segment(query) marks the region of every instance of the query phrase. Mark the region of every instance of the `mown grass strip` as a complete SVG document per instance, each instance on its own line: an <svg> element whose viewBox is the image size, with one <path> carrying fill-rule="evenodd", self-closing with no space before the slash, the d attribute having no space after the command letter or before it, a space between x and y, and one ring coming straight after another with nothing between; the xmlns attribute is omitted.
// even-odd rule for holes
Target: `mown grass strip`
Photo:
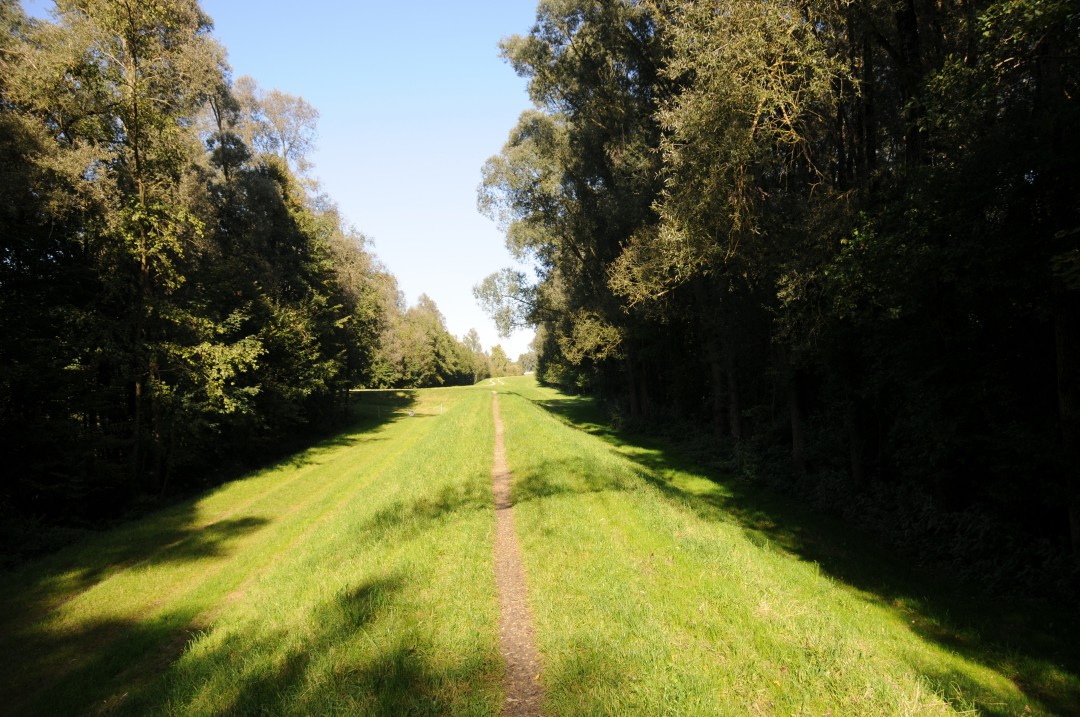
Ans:
<svg viewBox="0 0 1080 717"><path fill-rule="evenodd" d="M1044 702L1011 681L1012 674L978 652L963 654L948 640L929 636L897 595L888 598L851 587L751 528L737 514L721 509L726 488L669 459L660 451L588 433L542 408L567 399L526 379L508 379L500 402L507 433L507 458L515 480L515 507L545 666L548 715L747 715L815 715L1068 714L1069 683Z"/></svg>
<svg viewBox="0 0 1080 717"><path fill-rule="evenodd" d="M489 494L492 430L489 391L467 389L418 393L411 418L403 414L364 434L347 434L300 459L219 489L180 513L187 516L154 533L153 518L102 538L104 543L144 557L116 568L107 549L96 562L91 544L21 572L21 585L64 583L55 565L99 576L41 620L9 620L20 632L4 659L0 698L21 699L19 713L218 714L264 712L274 714L493 714L500 703L500 664L496 646L494 585L490 564L493 511ZM159 544L131 552L124 541L157 534ZM57 594L46 588L35 593L46 600ZM8 594L7 605L19 605L20 596ZM47 690L32 690L35 680L49 685Z"/></svg>
<svg viewBox="0 0 1080 717"><path fill-rule="evenodd" d="M221 523L218 533L227 532L229 519L243 513L257 501L264 501L328 463L348 456L340 448L360 441L383 440L382 433L396 413L402 415L416 399L416 392L368 392L364 400L353 402L358 416L353 429L280 461L275 465L211 491L195 500L185 501L129 525L119 531L107 531L90 540L6 574L5 586L0 592L0 637L13 635L17 630L6 623L9 616L24 624L33 609L43 616L116 573L138 566L146 561L164 557L170 550L190 549L193 544L206 541L215 533L206 529Z"/></svg>

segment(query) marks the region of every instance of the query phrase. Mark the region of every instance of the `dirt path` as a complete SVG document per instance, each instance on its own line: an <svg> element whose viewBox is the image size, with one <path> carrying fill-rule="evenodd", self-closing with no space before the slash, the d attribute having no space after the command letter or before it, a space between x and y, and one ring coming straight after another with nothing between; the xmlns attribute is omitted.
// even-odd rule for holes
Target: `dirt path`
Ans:
<svg viewBox="0 0 1080 717"><path fill-rule="evenodd" d="M513 524L513 506L511 498L511 477L505 460L504 435L497 395L493 395L493 414L496 433L492 476L497 518L494 552L494 567L500 607L500 650L507 664L506 690L507 700L502 711L503 717L520 717L541 715L540 659L535 646L532 616L528 606L526 582L519 546Z"/></svg>

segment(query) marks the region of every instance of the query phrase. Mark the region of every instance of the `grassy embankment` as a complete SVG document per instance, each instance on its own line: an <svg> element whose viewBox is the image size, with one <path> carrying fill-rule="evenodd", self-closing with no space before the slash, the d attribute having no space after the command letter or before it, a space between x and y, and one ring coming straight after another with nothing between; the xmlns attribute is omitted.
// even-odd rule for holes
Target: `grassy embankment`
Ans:
<svg viewBox="0 0 1080 717"><path fill-rule="evenodd" d="M491 558L494 516L490 491L492 440L490 384L479 388L363 395L365 418L354 429L270 469L6 575L0 584L0 711L15 714L498 714L502 696ZM950 593L912 576L838 525L815 519L777 498L730 480L713 481L669 448L608 432L591 402L539 388L527 377L497 383L515 489L517 518L542 654L549 715L616 714L714 715L1075 714L1080 701L1075 618L1017 603L997 605Z"/></svg>
<svg viewBox="0 0 1080 717"><path fill-rule="evenodd" d="M282 713L301 714L494 714L501 702L501 666L497 650L495 589L490 563L494 517L490 491L493 432L488 389L364 394L358 403L364 416L354 429L267 470L3 577L0 600L0 713L53 715L89 713L172 714Z"/></svg>
<svg viewBox="0 0 1080 717"><path fill-rule="evenodd" d="M517 518L545 670L549 714L798 715L1080 714L1076 618L1018 603L996 603L946 591L910 574L839 525L815 518L774 496L730 480L714 480L661 444L617 435L606 429L593 403L540 388L526 377L500 386L509 467L514 474Z"/></svg>

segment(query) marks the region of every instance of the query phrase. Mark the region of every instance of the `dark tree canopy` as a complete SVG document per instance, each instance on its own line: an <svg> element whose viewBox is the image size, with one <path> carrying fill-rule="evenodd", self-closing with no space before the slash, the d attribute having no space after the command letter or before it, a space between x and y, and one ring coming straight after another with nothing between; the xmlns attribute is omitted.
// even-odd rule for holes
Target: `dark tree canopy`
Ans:
<svg viewBox="0 0 1080 717"><path fill-rule="evenodd" d="M479 206L506 229L508 247L537 266L536 284L511 271L489 277L476 292L503 326L526 322L538 326L538 374L544 381L608 396L641 425L685 421L710 425L720 445L737 447L745 472L766 478L880 531L885 538L923 555L1008 584L1023 572L1046 584L1068 582L1080 561L1080 182L1073 166L1080 153L1080 18L1072 3L1040 0L984 0L960 5L912 0L892 3L704 2L693 0L544 0L531 33L504 41L504 56L528 82L535 109L523 113L501 153L485 164Z"/></svg>

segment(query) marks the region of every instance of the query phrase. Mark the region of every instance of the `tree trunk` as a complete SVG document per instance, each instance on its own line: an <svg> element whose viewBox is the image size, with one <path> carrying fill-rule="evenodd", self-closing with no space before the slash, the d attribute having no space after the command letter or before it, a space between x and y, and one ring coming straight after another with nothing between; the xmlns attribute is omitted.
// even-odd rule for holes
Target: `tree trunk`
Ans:
<svg viewBox="0 0 1080 717"><path fill-rule="evenodd" d="M1067 460L1065 493L1073 555L1080 562L1080 324L1076 293L1060 290L1055 309L1055 330L1057 361L1057 389L1059 409L1059 420L1064 452Z"/></svg>
<svg viewBox="0 0 1080 717"><path fill-rule="evenodd" d="M726 333L726 340L723 348L724 354L725 371L727 380L727 391L728 425L731 437L737 441L742 440L742 413L737 372L734 333L729 327Z"/></svg>
<svg viewBox="0 0 1080 717"><path fill-rule="evenodd" d="M631 417L638 418L642 415L641 410L640 398L638 390L637 379L632 358L628 355L625 360L624 369L628 384L628 388L629 408Z"/></svg>
<svg viewBox="0 0 1080 717"><path fill-rule="evenodd" d="M640 394L639 403L642 418L648 418L652 416L652 408L651 397L649 389L648 372L643 365L639 364L641 374L638 381L638 386Z"/></svg>
<svg viewBox="0 0 1080 717"><path fill-rule="evenodd" d="M895 22L899 37L899 73L901 97L903 103L904 139L907 161L910 166L921 165L924 155L924 125L925 110L920 95L924 72L923 63L922 44L919 29L919 19L915 6L915 0L904 0L895 14Z"/></svg>
<svg viewBox="0 0 1080 717"><path fill-rule="evenodd" d="M141 467L142 457L141 452L142 434L142 425L143 384L138 374L137 362L133 379L132 437L131 468L131 491L134 496L141 490Z"/></svg>
<svg viewBox="0 0 1080 717"><path fill-rule="evenodd" d="M806 442L805 427L799 389L798 372L792 368L788 384L788 402L792 444L792 469L795 476L802 477L806 472Z"/></svg>
<svg viewBox="0 0 1080 717"><path fill-rule="evenodd" d="M712 421L715 434L718 438L726 435L724 396L725 377L717 339L714 334L708 334L705 343L707 361L710 371L710 387L712 403Z"/></svg>
<svg viewBox="0 0 1080 717"><path fill-rule="evenodd" d="M692 287L697 308L698 323L703 339L706 360L709 367L712 416L713 430L719 439L727 433L725 422L725 389L726 379L725 375L724 354L714 322L710 320L713 315L708 288L704 279L698 277L693 280Z"/></svg>
<svg viewBox="0 0 1080 717"><path fill-rule="evenodd" d="M165 442L163 436L163 415L161 395L161 390L153 390L149 397L150 401L151 433L153 453L152 461L153 473L151 477L155 481L151 485L159 491L163 491L166 457ZM162 382L159 365L156 359L150 359L150 374L154 380L152 385L160 386Z"/></svg>
<svg viewBox="0 0 1080 717"><path fill-rule="evenodd" d="M849 396L845 402L844 415L845 430L848 440L851 477L853 483L856 488L862 487L865 483L864 442L858 416L858 406L855 400Z"/></svg>
<svg viewBox="0 0 1080 717"><path fill-rule="evenodd" d="M877 137L875 95L874 62L873 49L868 36L862 40L862 54L863 72L860 102L860 139L858 151L860 158L857 183L863 190L873 190L873 178L877 169Z"/></svg>

